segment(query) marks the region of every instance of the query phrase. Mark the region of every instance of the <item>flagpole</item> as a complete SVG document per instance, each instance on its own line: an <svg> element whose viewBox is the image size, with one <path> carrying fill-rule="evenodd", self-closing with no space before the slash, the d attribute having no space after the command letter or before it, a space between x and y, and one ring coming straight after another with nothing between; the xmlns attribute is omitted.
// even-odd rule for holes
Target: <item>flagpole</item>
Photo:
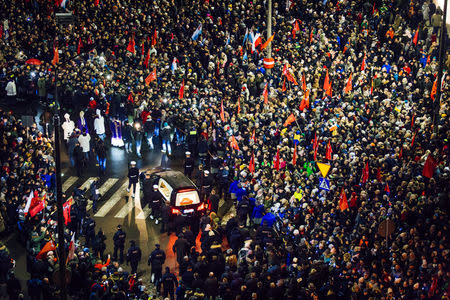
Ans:
<svg viewBox="0 0 450 300"><path fill-rule="evenodd" d="M436 100L434 104L433 102L434 108L433 118L434 132L437 133L438 131L438 123L440 118L439 114L440 108L440 102L442 85L442 75L443 71L444 61L446 57L445 53L446 46L445 48L445 43L447 38L446 27L447 3L449 1L444 1L444 9L442 19L442 23L440 31L439 52L439 61L437 81L437 87Z"/></svg>
<svg viewBox="0 0 450 300"><path fill-rule="evenodd" d="M267 41L272 35L272 0L268 0L267 20ZM271 58L272 52L272 48L271 44L273 43L269 43L267 52L267 57L270 58ZM267 69L266 71L269 76L271 73L271 69Z"/></svg>

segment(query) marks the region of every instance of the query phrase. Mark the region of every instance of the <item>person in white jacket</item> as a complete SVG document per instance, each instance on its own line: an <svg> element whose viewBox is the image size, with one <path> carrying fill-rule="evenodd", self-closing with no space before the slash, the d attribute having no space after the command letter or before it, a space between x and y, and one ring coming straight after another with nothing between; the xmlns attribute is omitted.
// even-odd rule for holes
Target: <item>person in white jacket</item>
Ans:
<svg viewBox="0 0 450 300"><path fill-rule="evenodd" d="M94 122L94 129L96 133L103 142L105 138L106 137L105 130L105 125L104 118L101 114L101 112L98 108L96 111L96 116Z"/></svg>
<svg viewBox="0 0 450 300"><path fill-rule="evenodd" d="M87 130L83 130L82 135L79 136L78 140L82 149L83 153L84 154L87 161L89 161L90 143L91 138L89 134L85 131Z"/></svg>
<svg viewBox="0 0 450 300"><path fill-rule="evenodd" d="M17 91L15 82L13 78L10 78L12 79L8 82L6 88L5 86L5 90L7 94L7 104L15 104L15 100L17 95Z"/></svg>
<svg viewBox="0 0 450 300"><path fill-rule="evenodd" d="M62 123L62 127L64 135L64 140L67 142L73 132L73 131L75 128L75 123L70 118L70 116L67 112L64 116L65 120L63 124Z"/></svg>

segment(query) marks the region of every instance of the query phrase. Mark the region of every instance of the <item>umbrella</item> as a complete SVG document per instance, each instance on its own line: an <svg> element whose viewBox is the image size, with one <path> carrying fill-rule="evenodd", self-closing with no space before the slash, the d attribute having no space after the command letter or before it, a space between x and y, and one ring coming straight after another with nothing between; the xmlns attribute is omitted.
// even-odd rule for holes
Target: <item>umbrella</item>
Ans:
<svg viewBox="0 0 450 300"><path fill-rule="evenodd" d="M26 62L26 64L35 65L41 65L42 63L42 61L35 58L30 58L32 59L28 59Z"/></svg>

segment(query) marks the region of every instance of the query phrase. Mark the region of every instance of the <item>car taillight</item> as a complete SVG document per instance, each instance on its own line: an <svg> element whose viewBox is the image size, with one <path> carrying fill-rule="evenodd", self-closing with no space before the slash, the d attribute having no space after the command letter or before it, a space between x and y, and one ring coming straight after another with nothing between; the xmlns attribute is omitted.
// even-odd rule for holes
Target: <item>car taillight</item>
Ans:
<svg viewBox="0 0 450 300"><path fill-rule="evenodd" d="M205 206L203 202L200 206L198 206L197 210L204 210L205 208Z"/></svg>
<svg viewBox="0 0 450 300"><path fill-rule="evenodd" d="M180 210L173 208L172 209L172 214L176 214L176 215L180 214Z"/></svg>

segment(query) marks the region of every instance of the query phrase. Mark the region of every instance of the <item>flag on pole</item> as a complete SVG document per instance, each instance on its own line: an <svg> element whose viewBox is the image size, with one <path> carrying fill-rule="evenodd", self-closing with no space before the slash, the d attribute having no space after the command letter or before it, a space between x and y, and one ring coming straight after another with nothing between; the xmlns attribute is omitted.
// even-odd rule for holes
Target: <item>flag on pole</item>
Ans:
<svg viewBox="0 0 450 300"><path fill-rule="evenodd" d="M33 200L35 202L33 203L32 201L31 207L29 211L30 216L33 217L39 213L45 208L46 194L45 194L41 197L36 196Z"/></svg>
<svg viewBox="0 0 450 300"><path fill-rule="evenodd" d="M419 27L418 27L413 38L413 41L411 42L415 43L413 44L417 46L419 31Z"/></svg>
<svg viewBox="0 0 450 300"><path fill-rule="evenodd" d="M366 66L366 54L365 52L363 59L361 67L361 71L364 71Z"/></svg>
<svg viewBox="0 0 450 300"><path fill-rule="evenodd" d="M295 20L294 26L292 32L293 39L297 38L296 37L296 33L300 31L299 24L298 25L298 20Z"/></svg>
<svg viewBox="0 0 450 300"><path fill-rule="evenodd" d="M253 175L255 171L255 163L254 152L252 152L252 154L249 165L249 172Z"/></svg>
<svg viewBox="0 0 450 300"><path fill-rule="evenodd" d="M59 56L58 47L56 47L58 46L54 47L54 55L51 63L55 66L59 63Z"/></svg>
<svg viewBox="0 0 450 300"><path fill-rule="evenodd" d="M297 145L294 145L293 159L292 162L293 165L296 166L297 158Z"/></svg>
<svg viewBox="0 0 450 300"><path fill-rule="evenodd" d="M433 84L430 96L434 103L435 100L435 97L437 93L437 79L436 79Z"/></svg>
<svg viewBox="0 0 450 300"><path fill-rule="evenodd" d="M261 50L263 50L271 43L274 38L275 32L273 35L269 37L265 43L261 46Z"/></svg>
<svg viewBox="0 0 450 300"><path fill-rule="evenodd" d="M374 80L372 77L371 83L371 87L370 94L372 95L373 94L374 84Z"/></svg>
<svg viewBox="0 0 450 300"><path fill-rule="evenodd" d="M292 123L296 121L295 115L292 113L291 113L286 120L283 125L285 127L289 126Z"/></svg>
<svg viewBox="0 0 450 300"><path fill-rule="evenodd" d="M332 151L333 153L332 147L330 141L328 141L326 149L326 159L328 160L332 160Z"/></svg>
<svg viewBox="0 0 450 300"><path fill-rule="evenodd" d="M257 33L256 34L252 36L252 48L251 52L253 53L256 49L258 45L262 44L262 40L260 35L261 34Z"/></svg>
<svg viewBox="0 0 450 300"><path fill-rule="evenodd" d="M134 100L132 92L130 91L129 95L128 95L127 99L130 103L134 103Z"/></svg>
<svg viewBox="0 0 450 300"><path fill-rule="evenodd" d="M254 143L256 143L256 134L255 129L254 127L252 134L251 139L253 142Z"/></svg>
<svg viewBox="0 0 450 300"><path fill-rule="evenodd" d="M144 56L145 54L145 41L142 41L141 46L141 56Z"/></svg>
<svg viewBox="0 0 450 300"><path fill-rule="evenodd" d="M183 80L179 90L179 98L180 100L184 98L184 86L185 88L184 82L184 78Z"/></svg>
<svg viewBox="0 0 450 300"><path fill-rule="evenodd" d="M411 149L414 145L415 139L417 132L416 130L412 138L411 145Z"/></svg>
<svg viewBox="0 0 450 300"><path fill-rule="evenodd" d="M150 53L150 49L148 49L147 54L145 58L144 63L143 63L146 68L148 68L149 62Z"/></svg>
<svg viewBox="0 0 450 300"><path fill-rule="evenodd" d="M289 70L287 66L287 64L285 64L283 68L282 74L285 76L286 76L287 80L291 82L295 85L299 85L298 84L295 79L295 78Z"/></svg>
<svg viewBox="0 0 450 300"><path fill-rule="evenodd" d="M68 253L67 260L66 264L73 259L74 259L75 255L75 231L72 235L71 240L69 245L69 249Z"/></svg>
<svg viewBox="0 0 450 300"><path fill-rule="evenodd" d="M221 101L221 108L220 117L223 123L224 121L225 123L225 116L224 112L223 99Z"/></svg>
<svg viewBox="0 0 450 300"><path fill-rule="evenodd" d="M81 52L81 48L83 47L82 41L80 36L78 43L77 50L77 51L78 56Z"/></svg>
<svg viewBox="0 0 450 300"><path fill-rule="evenodd" d="M94 0L94 4L97 8L99 4L99 0Z"/></svg>
<svg viewBox="0 0 450 300"><path fill-rule="evenodd" d="M56 250L56 248L54 243L51 239L51 241L47 242L43 247L38 254L37 253L36 259L43 259L45 256L47 252Z"/></svg>
<svg viewBox="0 0 450 300"><path fill-rule="evenodd" d="M432 178L437 165L437 162L431 154L429 154L425 162L423 169L422 175L430 179Z"/></svg>
<svg viewBox="0 0 450 300"><path fill-rule="evenodd" d="M361 181L362 184L365 184L367 181L369 177L369 168L368 161L367 161L364 168L363 169Z"/></svg>
<svg viewBox="0 0 450 300"><path fill-rule="evenodd" d="M136 54L135 45L134 34L131 38L127 47L127 51L132 52L130 53Z"/></svg>
<svg viewBox="0 0 450 300"><path fill-rule="evenodd" d="M330 81L328 69L327 68L326 75L324 81L323 89L326 91L329 90L330 86Z"/></svg>
<svg viewBox="0 0 450 300"><path fill-rule="evenodd" d="M192 38L192 40L196 41L198 38L202 33L202 24L200 23L196 30L194 32L191 38Z"/></svg>
<svg viewBox="0 0 450 300"><path fill-rule="evenodd" d="M346 86L344 90L345 93L349 93L352 89L352 74L350 74L350 75L347 82Z"/></svg>
<svg viewBox="0 0 450 300"><path fill-rule="evenodd" d="M232 148L238 151L240 151L236 138L233 135L231 138L230 144Z"/></svg>
<svg viewBox="0 0 450 300"><path fill-rule="evenodd" d="M27 200L26 205L24 211L26 216L27 212L28 213L31 206L32 201L35 196L35 193L37 194L37 190L34 194L33 190L32 192L31 190L29 196L27 196Z"/></svg>
<svg viewBox="0 0 450 300"><path fill-rule="evenodd" d="M266 83L263 93L264 104L267 105L268 103L268 83Z"/></svg>
<svg viewBox="0 0 450 300"><path fill-rule="evenodd" d="M304 109L309 107L309 98L310 90L306 90L306 92L303 98L302 99L301 103L299 107L299 108L302 112Z"/></svg>
<svg viewBox="0 0 450 300"><path fill-rule="evenodd" d="M71 215L70 217L71 211L71 207L73 199L71 196L63 205L63 213L65 224L66 225L71 222Z"/></svg>
<svg viewBox="0 0 450 300"><path fill-rule="evenodd" d="M304 72L302 72L302 89L305 93L307 88L306 84L306 80Z"/></svg>
<svg viewBox="0 0 450 300"><path fill-rule="evenodd" d="M55 2L56 6L57 6L65 8L67 3L67 0L55 0Z"/></svg>
<svg viewBox="0 0 450 300"><path fill-rule="evenodd" d="M386 184L384 191L388 194L390 194L390 189L387 181Z"/></svg>
<svg viewBox="0 0 450 300"><path fill-rule="evenodd" d="M330 80L329 87L325 92L326 92L326 95L329 95L327 96L332 97L332 84Z"/></svg>
<svg viewBox="0 0 450 300"><path fill-rule="evenodd" d="M286 76L283 80L282 91L283 92L287 91L286 90Z"/></svg>
<svg viewBox="0 0 450 300"><path fill-rule="evenodd" d="M339 199L339 207L341 211L348 209L348 203L346 194L344 188L342 188L341 193Z"/></svg>
<svg viewBox="0 0 450 300"><path fill-rule="evenodd" d="M155 28L154 33L152 37L151 46L155 46L157 42L157 35L158 37L157 32Z"/></svg>
<svg viewBox="0 0 450 300"><path fill-rule="evenodd" d="M156 72L156 68L154 68L154 70L147 76L145 80L145 84L148 86L152 81L156 80L157 76Z"/></svg>

